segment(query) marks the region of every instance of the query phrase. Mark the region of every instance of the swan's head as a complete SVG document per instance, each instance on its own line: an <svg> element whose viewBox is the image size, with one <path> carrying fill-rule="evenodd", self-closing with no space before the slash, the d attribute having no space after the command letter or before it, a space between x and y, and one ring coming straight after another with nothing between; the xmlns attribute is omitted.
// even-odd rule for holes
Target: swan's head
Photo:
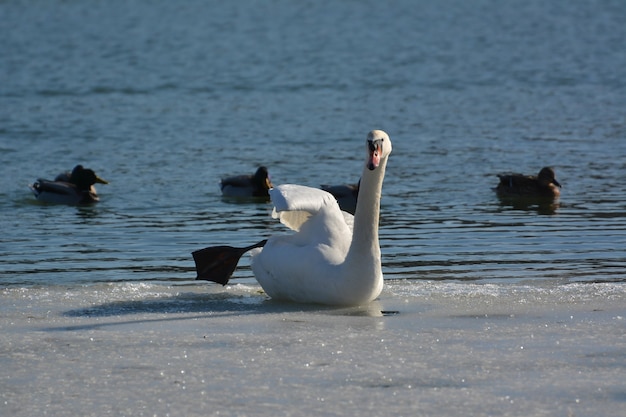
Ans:
<svg viewBox="0 0 626 417"><path fill-rule="evenodd" d="M367 134L367 155L368 155L366 164L369 170L373 170L377 168L382 160L386 159L392 150L391 141L387 133L381 130L373 130Z"/></svg>

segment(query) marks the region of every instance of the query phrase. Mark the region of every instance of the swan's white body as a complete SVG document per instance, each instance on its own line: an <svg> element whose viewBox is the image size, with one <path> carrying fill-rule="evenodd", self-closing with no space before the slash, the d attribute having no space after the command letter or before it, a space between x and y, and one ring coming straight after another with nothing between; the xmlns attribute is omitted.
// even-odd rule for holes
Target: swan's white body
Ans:
<svg viewBox="0 0 626 417"><path fill-rule="evenodd" d="M378 232L380 199L387 158L391 150L391 142L386 132L375 130L369 133L367 142L368 158L363 172L356 211L354 216L340 210L336 200L330 193L319 189L289 184L278 186L269 191L274 207L274 216L297 233L288 235L270 237L263 248L255 249L252 253L252 268L258 282L270 297L298 302L337 305L358 305L368 303L378 297L383 287L383 280Z"/></svg>

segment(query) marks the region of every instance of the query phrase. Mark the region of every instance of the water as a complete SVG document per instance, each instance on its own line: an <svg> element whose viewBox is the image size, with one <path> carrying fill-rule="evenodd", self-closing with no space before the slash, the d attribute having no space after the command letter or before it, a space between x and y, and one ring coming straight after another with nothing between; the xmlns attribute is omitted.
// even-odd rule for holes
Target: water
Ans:
<svg viewBox="0 0 626 417"><path fill-rule="evenodd" d="M218 185L221 176L252 172L261 164L268 166L274 183L295 183L313 186L357 181L362 167L364 137L373 127L387 130L394 143L383 190L380 238L386 282L380 309L401 312L383 319L410 325L405 317L419 315L431 294L457 305L468 294L479 294L477 304L490 299L493 287L505 299L555 302L575 290L574 306L587 305L583 294L589 293L592 308L605 309L610 324L624 330L612 305L623 300L626 262L626 185L622 180L626 163L625 6L622 1L416 2L294 2L271 0L232 2L46 2L36 5L15 1L0 4L0 190L0 278L4 315L21 323L41 302L49 306L41 315L47 329L57 322L101 320L100 309L124 321L140 315L194 314L230 308L242 299L274 318L255 282L246 256L235 274L237 285L225 288L195 281L191 251L214 244L247 245L285 229L270 217L270 203L238 204L221 198ZM37 205L27 186L38 177L51 177L81 162L111 183L97 187L102 201L92 208ZM496 173L504 171L535 173L545 165L553 166L563 187L561 198L554 207L514 207L495 198ZM615 366L624 370L624 340L615 335ZM329 318L307 310L301 320L317 323ZM611 404L623 403L623 385ZM149 304L152 296L165 297L166 303ZM212 296L236 301L215 305ZM476 405L477 415L491 410ZM184 308L190 292L192 308ZM511 327L532 326L532 320ZM568 378L557 373L557 383Z"/></svg>

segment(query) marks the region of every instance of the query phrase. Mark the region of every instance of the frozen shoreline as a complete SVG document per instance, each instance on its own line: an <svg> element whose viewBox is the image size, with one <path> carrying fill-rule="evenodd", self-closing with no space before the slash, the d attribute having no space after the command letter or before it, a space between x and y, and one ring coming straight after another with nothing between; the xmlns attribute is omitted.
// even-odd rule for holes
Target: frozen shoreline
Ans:
<svg viewBox="0 0 626 417"><path fill-rule="evenodd" d="M381 299L366 308L335 309L268 302L255 285L213 286L166 286L151 284L120 284L91 287L12 289L1 290L2 318L0 322L1 375L0 384L2 415L41 415L320 415L500 415L523 416L545 415L602 416L620 415L626 402L626 321L626 293L623 284L579 284L539 286L392 281L387 283Z"/></svg>

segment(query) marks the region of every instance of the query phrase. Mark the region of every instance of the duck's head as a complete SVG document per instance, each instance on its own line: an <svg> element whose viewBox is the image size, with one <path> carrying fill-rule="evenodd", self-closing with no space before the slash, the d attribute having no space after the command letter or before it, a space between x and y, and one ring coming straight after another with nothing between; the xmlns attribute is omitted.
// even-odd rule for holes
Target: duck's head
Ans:
<svg viewBox="0 0 626 417"><path fill-rule="evenodd" d="M257 169L257 170L254 175L254 179L255 183L261 185L261 187L267 190L268 190L274 187L273 186L271 182L269 177L269 173L266 167L262 166Z"/></svg>
<svg viewBox="0 0 626 417"><path fill-rule="evenodd" d="M561 188L561 184L556 180L555 176L555 172L553 168L549 167L545 167L540 170L540 171L537 177L537 178L541 184L548 186L548 185L553 184L558 187Z"/></svg>
<svg viewBox="0 0 626 417"><path fill-rule="evenodd" d="M367 134L367 160L366 165L370 171L376 169L380 164L382 160L386 159L392 150L392 146L391 141L387 133L381 130L373 130Z"/></svg>
<svg viewBox="0 0 626 417"><path fill-rule="evenodd" d="M72 171L70 178L70 181L74 184L80 189L87 189L96 183L107 184L109 182L101 178L91 169L86 169L81 165L77 165Z"/></svg>

